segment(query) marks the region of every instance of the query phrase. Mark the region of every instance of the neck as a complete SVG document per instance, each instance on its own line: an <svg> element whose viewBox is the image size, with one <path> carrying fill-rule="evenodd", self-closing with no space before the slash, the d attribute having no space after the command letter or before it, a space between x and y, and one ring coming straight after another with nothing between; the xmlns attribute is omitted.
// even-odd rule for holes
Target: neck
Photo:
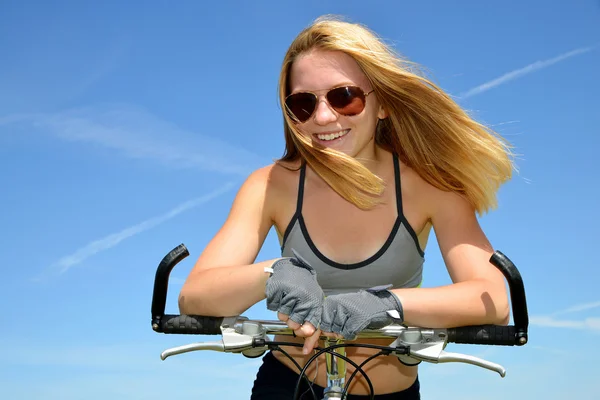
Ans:
<svg viewBox="0 0 600 400"><path fill-rule="evenodd" d="M375 144L374 137L359 153L355 155L355 159L369 169L372 173L377 174L380 169L381 162L385 162L386 157L385 150L384 150Z"/></svg>

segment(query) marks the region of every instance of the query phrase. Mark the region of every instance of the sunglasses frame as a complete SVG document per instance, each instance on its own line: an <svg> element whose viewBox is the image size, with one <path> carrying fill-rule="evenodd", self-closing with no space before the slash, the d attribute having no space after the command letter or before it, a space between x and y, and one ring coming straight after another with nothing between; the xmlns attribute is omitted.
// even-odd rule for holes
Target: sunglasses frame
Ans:
<svg viewBox="0 0 600 400"><path fill-rule="evenodd" d="M299 123L304 123L310 119L314 114L318 106L320 96L316 93L327 92L321 97L324 97L327 104L330 109L338 114L345 116L350 116L357 115L359 114L344 114L338 111L329 101L327 95L332 91L337 89L346 88L354 88L358 89L363 93L364 97L364 102L363 109L360 111L362 112L366 106L367 99L368 95L374 92L374 88L367 92L359 86L355 85L341 85L329 89L325 89L314 91L303 91L292 93L286 96L284 100L284 104L288 113L291 118ZM302 122L291 110L287 105L287 99L290 97L299 94L309 94L313 95L316 99L315 106L310 115Z"/></svg>

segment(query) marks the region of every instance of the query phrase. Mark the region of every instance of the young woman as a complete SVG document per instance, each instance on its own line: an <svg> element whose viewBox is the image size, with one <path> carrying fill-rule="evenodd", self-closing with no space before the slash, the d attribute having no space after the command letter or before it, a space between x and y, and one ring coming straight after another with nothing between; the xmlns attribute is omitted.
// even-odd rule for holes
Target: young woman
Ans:
<svg viewBox="0 0 600 400"><path fill-rule="evenodd" d="M238 315L261 300L295 331L304 349L289 348L290 354L302 366L325 335L354 339L357 332L368 326L382 326L395 322L412 326L447 327L482 324L507 324L510 313L503 276L488 261L494 250L479 226L476 214L495 208L497 188L511 177L512 163L508 145L495 133L470 118L448 95L416 72L364 26L322 17L298 35L285 56L280 78L280 99L282 104L286 150L282 159L252 173L239 190L226 222L201 255L180 293L181 313L220 316ZM406 366L393 356L376 358L365 368L380 399L420 399L417 367ZM291 362L279 353L268 353L254 383L252 399L291 399L298 374ZM421 288L424 252L432 227L453 284L443 287ZM274 226L281 240L282 258L254 263L268 231ZM323 360L307 371L316 386L327 386ZM350 389L351 399L367 395L369 389L359 373ZM359 364L374 351L347 348L347 355ZM369 341L385 345L390 341Z"/></svg>

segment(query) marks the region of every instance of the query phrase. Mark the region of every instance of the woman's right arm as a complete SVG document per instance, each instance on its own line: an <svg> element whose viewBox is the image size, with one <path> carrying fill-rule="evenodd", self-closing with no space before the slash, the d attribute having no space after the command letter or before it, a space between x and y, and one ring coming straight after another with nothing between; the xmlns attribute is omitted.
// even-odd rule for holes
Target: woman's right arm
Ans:
<svg viewBox="0 0 600 400"><path fill-rule="evenodd" d="M212 316L229 316L238 315L265 298L265 286L269 275L263 268L271 266L277 259L253 263L273 223L274 202L278 196L270 196L269 192L273 190L270 182L271 166L260 169L251 174L241 187L234 201L230 212L225 223L201 254L181 290L179 298L179 309L182 314Z"/></svg>

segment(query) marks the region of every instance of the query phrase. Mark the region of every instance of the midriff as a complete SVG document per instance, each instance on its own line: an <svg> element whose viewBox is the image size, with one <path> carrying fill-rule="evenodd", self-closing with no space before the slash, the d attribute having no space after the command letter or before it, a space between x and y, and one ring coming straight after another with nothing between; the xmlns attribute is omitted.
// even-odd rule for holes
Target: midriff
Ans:
<svg viewBox="0 0 600 400"><path fill-rule="evenodd" d="M408 388L416 381L418 367L404 366L396 356L380 355L370 361L362 368L370 379L374 389L375 394L384 394L398 392ZM322 387L327 387L326 362L324 353L308 367L306 374L310 381ZM375 349L351 347L346 347L346 356L358 365L380 350ZM353 379L348 393L358 395L369 395L369 387L367 382L359 372ZM281 346L303 368L314 354L303 355L301 347ZM278 351L273 351L274 356L287 367L297 373L301 371L282 353ZM367 343L377 345L387 346L392 343L393 339L369 339L349 341L349 343ZM304 339L299 337L281 336L277 335L273 340L281 342L303 343ZM346 380L355 369L351 364L346 363ZM320 339L318 347L324 348L324 341Z"/></svg>

